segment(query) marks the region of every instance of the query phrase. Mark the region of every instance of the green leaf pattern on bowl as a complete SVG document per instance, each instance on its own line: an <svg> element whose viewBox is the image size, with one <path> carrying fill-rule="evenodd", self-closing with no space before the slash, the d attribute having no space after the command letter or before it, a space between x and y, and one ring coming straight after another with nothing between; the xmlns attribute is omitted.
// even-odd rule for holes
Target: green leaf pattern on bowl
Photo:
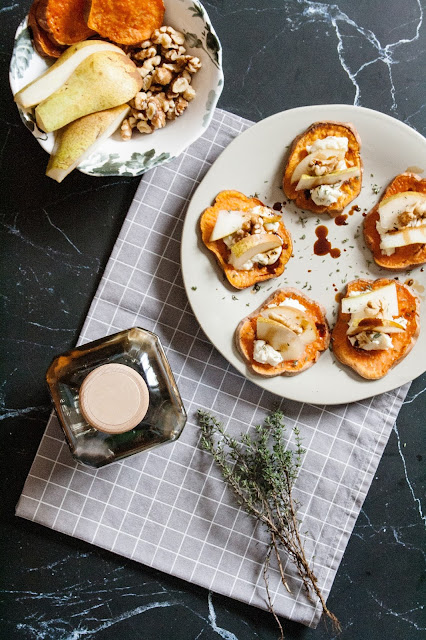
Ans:
<svg viewBox="0 0 426 640"><path fill-rule="evenodd" d="M130 159L124 162L117 153L113 154L96 154L80 165L79 168L91 175L98 176L107 176L118 175L131 177L139 175L156 166L172 159L169 153L161 153L155 156L155 148L143 153L133 152ZM95 161L96 166L91 168Z"/></svg>
<svg viewBox="0 0 426 640"><path fill-rule="evenodd" d="M18 107L18 111L22 121L25 125L33 134L38 140L47 140L47 134L39 129L38 129L35 118L34 111L30 109L24 110Z"/></svg>
<svg viewBox="0 0 426 640"><path fill-rule="evenodd" d="M207 101L205 106L206 110L206 111L203 118L203 124L205 127L208 122L210 117L210 113L214 106L216 102L216 92L213 90L211 90L208 95Z"/></svg>
<svg viewBox="0 0 426 640"><path fill-rule="evenodd" d="M220 43L214 33L212 33L210 26L204 19L204 10L202 6L195 3L188 9L191 12L193 17L203 19L204 21L204 26L202 34L205 41L204 45L201 39L194 33L184 31L186 45L190 48L201 48L206 52L210 59L217 68L219 68L219 53L221 49Z"/></svg>
<svg viewBox="0 0 426 640"><path fill-rule="evenodd" d="M32 45L30 33L28 27L22 28L22 30L16 40L10 66L10 70L11 74L18 78L22 78L29 65L34 52Z"/></svg>
<svg viewBox="0 0 426 640"><path fill-rule="evenodd" d="M193 17L197 17L203 19L204 17L204 12L203 8L199 4L195 3L194 2L191 8L190 6L188 10L192 13Z"/></svg>

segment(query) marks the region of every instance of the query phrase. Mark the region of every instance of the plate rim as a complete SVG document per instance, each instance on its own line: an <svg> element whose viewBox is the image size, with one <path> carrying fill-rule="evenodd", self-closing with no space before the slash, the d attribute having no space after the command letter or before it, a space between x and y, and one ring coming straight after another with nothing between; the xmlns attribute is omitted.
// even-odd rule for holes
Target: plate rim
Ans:
<svg viewBox="0 0 426 640"><path fill-rule="evenodd" d="M242 136L251 135L253 131L276 119L284 118L289 114L309 113L319 109L340 110L354 114L362 112L368 117L384 120L391 124L400 128L402 132L417 138L418 142L426 145L426 140L423 135L405 123L383 112L366 107L341 103L308 105L293 108L272 114L257 122L235 137L219 155L212 164L192 195L186 210L182 234L180 253L183 283L191 309L200 327L211 343L225 359L238 373L264 390L284 399L321 406L334 406L366 400L398 388L412 381L426 371L426 362L421 372L416 371L411 378L391 381L392 377L385 376L377 380L367 380L357 376L356 381L363 383L358 392L352 392L349 397L334 399L329 399L324 403L313 401L301 394L288 393L285 388L282 393L270 389L267 384L269 380L273 380L280 377L262 378L251 373L240 356L237 361L238 367L233 358L233 339L229 347L229 354L225 353L215 342L200 320L196 305L192 302L196 299L189 282L189 274L185 268L188 252L185 251L190 232L190 228L193 223L188 215L192 204L201 190L204 182L224 152L236 145ZM349 382L352 375L356 375L352 370L335 359L336 363L347 376ZM388 271L389 277L393 278L405 270L392 272ZM378 390L372 389L372 385L378 383L383 387ZM199 231L196 227L195 232L199 240ZM300 132L294 132L293 139Z"/></svg>

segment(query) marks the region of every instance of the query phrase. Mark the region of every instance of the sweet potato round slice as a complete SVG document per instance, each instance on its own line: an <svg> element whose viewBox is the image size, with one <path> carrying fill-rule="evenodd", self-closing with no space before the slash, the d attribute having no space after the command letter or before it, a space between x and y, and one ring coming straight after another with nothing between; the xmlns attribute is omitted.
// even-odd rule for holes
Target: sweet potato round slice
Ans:
<svg viewBox="0 0 426 640"><path fill-rule="evenodd" d="M380 249L380 236L375 225L379 220L378 206L382 200L398 193L409 191L415 191L421 193L426 193L426 179L422 178L414 173L405 172L397 176L391 181L381 199L369 213L365 217L363 230L366 243L372 252L375 262L383 268L400 270L413 266L426 263L426 244L417 243L407 246L396 248L394 253L388 256L382 253Z"/></svg>
<svg viewBox="0 0 426 640"><path fill-rule="evenodd" d="M311 367L318 359L322 352L328 348L330 339L330 333L325 308L305 295L297 289L289 287L277 290L267 298L261 306L241 321L238 326L235 333L235 345L250 369L255 373L264 377L271 377L279 375L290 376L296 375ZM306 309L306 314L315 324L317 336L313 342L307 344L303 356L297 360L282 361L277 367L256 362L253 358L254 341L256 340L256 327L257 319L261 312L271 304L280 305L286 298L291 298L301 303Z"/></svg>
<svg viewBox="0 0 426 640"><path fill-rule="evenodd" d="M85 40L96 33L87 26L84 17L85 0L40 0L37 10L37 20L39 24L49 35L51 39L59 45L70 45Z"/></svg>
<svg viewBox="0 0 426 640"><path fill-rule="evenodd" d="M283 178L283 189L286 196L295 202L298 207L317 213L327 213L332 217L337 216L353 200L358 196L361 190L363 165L360 154L361 144L361 139L353 124L331 121L314 122L307 130L295 138L290 148ZM342 184L341 191L345 194L337 202L327 206L316 205L310 196L310 190L296 190L297 183L292 184L291 179L295 168L308 154L306 147L313 144L317 140L329 136L348 137L348 150L345 155L345 159L348 166L359 167L361 176L352 178Z"/></svg>
<svg viewBox="0 0 426 640"><path fill-rule="evenodd" d="M352 346L346 333L351 314L343 314L340 307L338 318L332 332L331 341L334 354L339 361L355 370L359 375L367 379L379 379L386 375L390 369L397 365L410 351L416 342L420 330L419 313L419 301L409 287L394 280L382 278L374 281L361 279L348 283L346 288L345 297L351 292L358 291L374 290L395 282L397 291L399 310L400 316L407 320L407 327L404 332L391 334L393 348L384 350L368 351Z"/></svg>
<svg viewBox="0 0 426 640"><path fill-rule="evenodd" d="M65 49L65 47L57 44L51 39L49 35L39 24L37 20L37 10L40 0L34 0L30 8L28 16L28 22L32 35L32 39L34 47L40 56L47 58L48 57L59 58Z"/></svg>
<svg viewBox="0 0 426 640"><path fill-rule="evenodd" d="M222 239L210 243L210 238L220 210L233 210L248 211L256 206L264 204L258 199L253 197L248 197L237 191L226 190L219 193L216 198L213 205L204 211L200 220L200 225L203 243L213 253L231 285L238 289L243 289L266 280L277 277L283 273L285 266L292 254L292 243L290 233L281 221L277 233L283 241L282 252L276 263L268 266L256 266L249 270L238 270L228 263L230 251Z"/></svg>
<svg viewBox="0 0 426 640"><path fill-rule="evenodd" d="M139 43L149 38L154 30L159 28L163 25L164 11L163 0L89 0L87 5L86 18L88 26L104 37L121 44L131 45Z"/></svg>

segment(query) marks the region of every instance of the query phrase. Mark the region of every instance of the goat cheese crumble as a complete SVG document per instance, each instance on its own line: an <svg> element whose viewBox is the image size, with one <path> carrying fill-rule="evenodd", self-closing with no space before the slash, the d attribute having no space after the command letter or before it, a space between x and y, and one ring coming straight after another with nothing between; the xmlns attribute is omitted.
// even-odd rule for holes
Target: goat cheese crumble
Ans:
<svg viewBox="0 0 426 640"><path fill-rule="evenodd" d="M341 182L334 185L326 185L326 184L313 188L310 192L312 199L316 205L321 206L328 206L338 201L342 194L340 187Z"/></svg>
<svg viewBox="0 0 426 640"><path fill-rule="evenodd" d="M333 136L328 136L324 138L316 140L313 144L306 147L307 152L311 153L318 150L327 149L343 149L347 152L349 142L347 137Z"/></svg>
<svg viewBox="0 0 426 640"><path fill-rule="evenodd" d="M283 361L283 357L280 352L276 351L272 346L268 344L263 340L254 340L253 359L257 362L264 364L268 364L272 366L276 366Z"/></svg>
<svg viewBox="0 0 426 640"><path fill-rule="evenodd" d="M302 311L306 311L306 307L299 302L298 300L291 298L285 298L279 305L275 304L270 304L269 303L268 308L281 307L292 307Z"/></svg>

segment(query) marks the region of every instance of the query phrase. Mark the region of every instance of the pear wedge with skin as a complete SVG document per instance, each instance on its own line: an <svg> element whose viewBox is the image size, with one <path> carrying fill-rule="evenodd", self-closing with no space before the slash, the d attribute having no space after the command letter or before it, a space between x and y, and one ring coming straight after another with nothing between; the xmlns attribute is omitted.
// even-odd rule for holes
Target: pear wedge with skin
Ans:
<svg viewBox="0 0 426 640"><path fill-rule="evenodd" d="M106 139L112 135L117 129L130 110L129 105L125 104L113 108L84 116L62 128L56 135L55 145L46 170L46 175L59 183Z"/></svg>
<svg viewBox="0 0 426 640"><path fill-rule="evenodd" d="M67 80L80 63L90 55L96 52L105 51L113 51L125 55L123 50L111 43L99 40L88 40L73 45L66 49L53 65L48 68L43 74L21 89L14 97L15 101L23 108L28 108L38 104L47 98L61 87Z"/></svg>
<svg viewBox="0 0 426 640"><path fill-rule="evenodd" d="M112 51L101 51L90 55L75 69L65 84L36 107L35 112L37 125L42 131L49 132L54 131L85 115L124 104L133 98L139 91L142 85L142 79L135 64L125 55Z"/></svg>

